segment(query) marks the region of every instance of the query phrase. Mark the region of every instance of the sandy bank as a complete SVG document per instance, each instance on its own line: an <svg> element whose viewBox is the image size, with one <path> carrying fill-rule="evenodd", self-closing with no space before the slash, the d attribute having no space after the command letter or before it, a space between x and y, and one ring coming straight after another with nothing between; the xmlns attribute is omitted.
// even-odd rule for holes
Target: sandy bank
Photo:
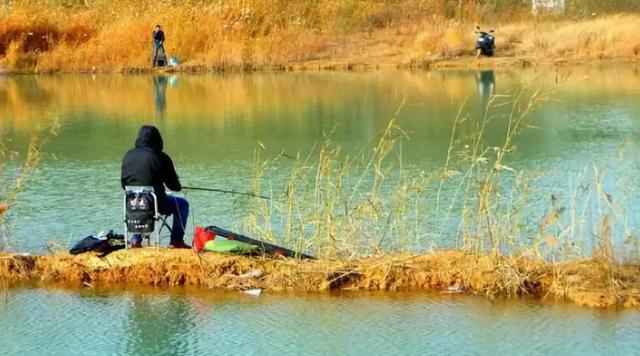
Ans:
<svg viewBox="0 0 640 356"><path fill-rule="evenodd" d="M575 59L570 60L559 58L510 57L478 58L471 56L462 56L457 58L437 59L418 59L404 60L395 58L359 59L313 60L277 65L270 65L248 64L242 65L208 66L202 63L192 61L175 68L128 67L117 70L118 73L133 74L178 73L188 73L257 72L305 72L344 71L365 72L383 70L435 70L458 69L487 69L539 67L546 68L558 67L570 65L599 64L610 64L633 63L637 61L633 58L621 58L600 60L590 59L581 60ZM114 72L107 70L97 70L94 72Z"/></svg>
<svg viewBox="0 0 640 356"><path fill-rule="evenodd" d="M0 276L5 286L27 281L80 285L106 286L113 285L150 285L162 287L195 286L205 288L238 290L260 288L269 291L323 292L338 289L346 290L429 291L458 291L490 297L507 297L528 296L545 299L564 300L591 307L640 307L640 265L619 265L593 259L560 264L551 264L544 261L502 256L475 256L456 251L445 251L419 255L400 255L342 261L332 260L303 261L257 257L232 256L209 253L198 255L189 250L142 249L117 251L102 259L90 254L74 256L64 253L40 256L0 255ZM262 276L258 278L239 276L260 269Z"/></svg>

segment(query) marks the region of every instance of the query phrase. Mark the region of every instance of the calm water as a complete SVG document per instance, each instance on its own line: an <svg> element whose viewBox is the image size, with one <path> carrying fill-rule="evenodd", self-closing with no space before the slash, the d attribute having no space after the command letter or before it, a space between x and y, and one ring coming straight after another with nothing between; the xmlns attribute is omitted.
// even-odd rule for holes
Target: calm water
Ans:
<svg viewBox="0 0 640 356"><path fill-rule="evenodd" d="M551 195L566 199L569 186L589 185L596 166L602 174L602 183L624 220L623 238L638 234L640 158L640 72L635 66L611 68L590 67L543 70L480 72L475 71L273 74L214 76L26 76L0 77L0 137L5 148L19 152L17 160L7 162L0 176L5 186L15 174L33 131L55 117L62 123L57 136L50 138L44 159L9 216L0 241L0 249L41 252L50 240L64 247L79 238L103 229L121 230L121 197L119 167L122 154L132 145L138 126L149 122L159 126L185 184L247 191L251 185L254 148L264 147L265 155L307 153L325 134L355 155L370 146L403 100L407 101L396 120L411 138L403 143L404 170L432 172L444 165L453 119L466 98L465 112L476 118L483 110L490 94L510 94L523 85L554 87L558 78L568 77L548 104L530 118L531 129L518 139L518 149L509 164L538 177L532 185L531 224L535 225L543 216ZM517 301L488 302L483 299L458 296L388 295L302 297L264 295L258 299L242 295L194 292L160 293L50 290L22 288L8 292L8 303L0 306L0 353L7 354L368 354L638 354L640 317L637 311L596 311L564 305ZM237 228L250 201L216 195L189 193L196 222ZM488 128L486 144L499 144L506 127L504 116L498 115ZM275 191L288 175L286 164L268 174Z"/></svg>
<svg viewBox="0 0 640 356"><path fill-rule="evenodd" d="M640 198L640 72L637 66L585 67L539 70L408 72L269 74L214 76L137 76L105 75L0 77L0 136L5 147L23 153L34 130L55 117L62 123L59 132L46 146L47 155L9 217L9 227L0 248L33 252L42 251L47 241L55 241L64 248L77 238L108 229L121 230L121 192L119 184L119 166L123 153L132 146L139 125L147 123L157 124L165 135L166 149L173 157L185 185L231 189L246 191L252 186L254 149L264 147L263 156L307 154L326 134L346 152L357 155L362 149L368 150L404 99L405 103L396 120L410 138L402 143L403 170L430 174L441 169L445 161L454 117L466 99L464 113L469 114L468 127L476 125L491 93L502 95L512 94L521 87L557 87L551 101L529 119L530 129L517 139L518 149L507 164L535 178L524 211L531 212L521 220L535 232L554 197L562 200L563 209L571 210L571 189L594 188L594 166L600 171L605 191L612 196L621 222L616 236L621 240L638 235L640 208L636 203ZM216 224L237 230L252 200L194 191L188 197L192 202L194 221L202 225ZM501 144L506 128L506 107L499 107L487 131L485 145ZM288 160L281 159L279 169L265 173L275 194L282 193L282 180L289 178ZM443 220L426 201L427 216L416 240L433 236L432 226ZM585 204L593 209L580 217L598 227L600 206ZM437 242L446 246L456 231L444 230ZM8 164L1 177L13 176L19 159ZM562 217L569 222L569 213Z"/></svg>
<svg viewBox="0 0 640 356"><path fill-rule="evenodd" d="M640 316L637 311L610 311L594 310L561 304L546 304L524 301L504 301L490 302L477 297L403 294L344 295L336 296L263 296L256 298L235 293L225 294L208 293L110 292L92 290L68 291L41 289L20 289L9 292L9 303L0 306L0 349L4 355L104 355L108 354L159 355L249 354L360 355L438 354L483 355L509 354L534 355L558 354L567 355L638 355Z"/></svg>

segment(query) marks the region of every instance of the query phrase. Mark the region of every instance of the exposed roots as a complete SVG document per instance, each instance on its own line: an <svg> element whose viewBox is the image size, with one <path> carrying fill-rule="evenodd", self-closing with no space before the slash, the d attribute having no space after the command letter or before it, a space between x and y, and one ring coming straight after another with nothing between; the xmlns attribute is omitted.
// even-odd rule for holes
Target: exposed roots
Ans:
<svg viewBox="0 0 640 356"><path fill-rule="evenodd" d="M502 256L477 256L458 251L444 251L421 255L401 255L356 259L346 261L330 260L304 261L258 257L233 256L210 253L198 255L188 250L146 249L116 251L103 259L91 254L73 256L66 254L40 256L0 255L0 276L10 284L28 281L82 285L149 285L165 287L187 286L239 290L258 288L274 291L295 291L320 292L334 289L353 290L381 290L394 291L407 290L462 291L491 298L525 296L566 300L590 307L636 307L640 305L640 265L618 265L598 260L585 260L560 264L552 264L544 261ZM257 278L242 276L257 269L261 272Z"/></svg>

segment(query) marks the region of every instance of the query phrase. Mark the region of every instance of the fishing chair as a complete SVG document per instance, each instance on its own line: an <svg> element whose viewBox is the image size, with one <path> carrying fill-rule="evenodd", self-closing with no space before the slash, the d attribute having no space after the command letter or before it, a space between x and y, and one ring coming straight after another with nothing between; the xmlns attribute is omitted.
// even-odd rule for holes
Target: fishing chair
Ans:
<svg viewBox="0 0 640 356"><path fill-rule="evenodd" d="M124 196L124 211L125 233L125 247L129 248L131 237L135 234L140 234L143 239L147 239L149 247L151 244L151 238L155 238L156 247L160 246L160 233L165 225L171 232L171 229L166 221L167 216L159 213L158 208L158 200L153 187L149 186L126 186ZM157 222L160 222L159 229L156 230Z"/></svg>

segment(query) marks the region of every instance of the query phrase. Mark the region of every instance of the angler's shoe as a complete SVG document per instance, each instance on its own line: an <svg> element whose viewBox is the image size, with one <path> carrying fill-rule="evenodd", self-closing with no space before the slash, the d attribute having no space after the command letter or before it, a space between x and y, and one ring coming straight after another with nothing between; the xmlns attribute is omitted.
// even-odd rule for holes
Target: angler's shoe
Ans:
<svg viewBox="0 0 640 356"><path fill-rule="evenodd" d="M179 249L191 249L191 246L187 245L184 241L180 240L182 241L175 241L170 243L170 247L172 248Z"/></svg>
<svg viewBox="0 0 640 356"><path fill-rule="evenodd" d="M130 241L131 248L142 248L142 236L135 234L137 235L133 235Z"/></svg>

